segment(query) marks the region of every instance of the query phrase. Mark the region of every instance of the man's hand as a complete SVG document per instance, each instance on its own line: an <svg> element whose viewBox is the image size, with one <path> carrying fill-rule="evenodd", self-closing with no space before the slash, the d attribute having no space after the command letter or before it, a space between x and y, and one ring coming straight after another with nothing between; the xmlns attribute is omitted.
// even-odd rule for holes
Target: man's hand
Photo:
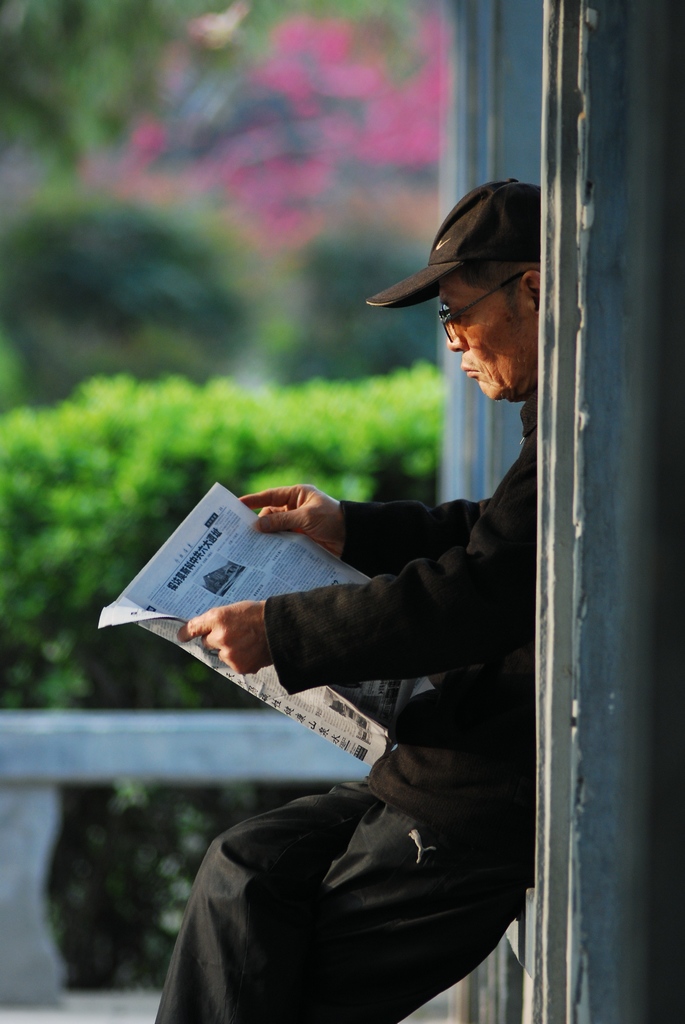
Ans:
<svg viewBox="0 0 685 1024"><path fill-rule="evenodd" d="M201 636L204 647L216 650L219 659L236 672L243 675L256 673L259 669L273 662L268 644L264 620L264 601L243 601L232 605L213 608L182 626L177 635L182 643Z"/></svg>
<svg viewBox="0 0 685 1024"><path fill-rule="evenodd" d="M296 485L296 486L276 488L244 496L240 500L251 509L261 509L257 523L261 532L277 532L284 531L301 532L327 550L338 556L342 554L345 538L345 522L340 503L311 485Z"/></svg>

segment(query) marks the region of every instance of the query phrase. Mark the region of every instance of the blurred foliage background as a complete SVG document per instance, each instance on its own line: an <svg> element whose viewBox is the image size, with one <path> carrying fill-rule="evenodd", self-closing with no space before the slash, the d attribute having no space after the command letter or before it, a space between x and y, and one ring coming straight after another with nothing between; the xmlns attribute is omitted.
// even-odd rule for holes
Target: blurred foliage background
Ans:
<svg viewBox="0 0 685 1024"><path fill-rule="evenodd" d="M199 0L0 0L0 492L1 606L9 626L0 642L0 708L200 708L252 706L251 699L178 650L140 629L96 631L99 609L114 598L216 479L238 492L305 478L344 498L434 497L441 406L433 307L375 311L363 299L422 266L437 223L437 171L445 74L438 0L291 0L238 0L227 5ZM234 822L298 794L288 786L179 790L123 785L64 791L64 825L50 883L52 919L73 988L160 986L192 878L210 838Z"/></svg>
<svg viewBox="0 0 685 1024"><path fill-rule="evenodd" d="M440 105L443 89L436 0L337 4L316 0L290 4L286 18L276 3L238 0L222 12L208 15L199 0L124 0L0 0L0 368L7 367L0 390L0 408L64 399L76 383L96 373L127 370L145 379L179 371L197 380L228 373L245 382L303 380L314 374L348 379L435 357L433 311L424 307L380 313L365 306L364 297L410 273L424 257L435 227Z"/></svg>

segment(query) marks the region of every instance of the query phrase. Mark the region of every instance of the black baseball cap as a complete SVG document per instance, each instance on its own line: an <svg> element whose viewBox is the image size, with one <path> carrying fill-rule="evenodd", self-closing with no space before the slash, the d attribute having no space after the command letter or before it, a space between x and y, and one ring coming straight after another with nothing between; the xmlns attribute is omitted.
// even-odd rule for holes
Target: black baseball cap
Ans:
<svg viewBox="0 0 685 1024"><path fill-rule="evenodd" d="M512 179L484 184L469 192L452 210L442 224L432 245L427 267L393 286L367 299L367 303L374 306L399 307L420 303L439 295L439 280L468 261L483 261L540 262L541 186Z"/></svg>

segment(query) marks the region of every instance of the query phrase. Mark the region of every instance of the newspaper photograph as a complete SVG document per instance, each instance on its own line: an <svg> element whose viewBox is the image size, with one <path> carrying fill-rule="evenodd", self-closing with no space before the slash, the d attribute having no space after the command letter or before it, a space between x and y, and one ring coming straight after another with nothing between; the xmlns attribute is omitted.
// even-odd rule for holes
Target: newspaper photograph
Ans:
<svg viewBox="0 0 685 1024"><path fill-rule="evenodd" d="M273 665L253 675L239 675L218 659L217 653L205 648L200 637L182 644L176 636L181 624L213 607L324 586L366 582L368 578L300 533L262 534L256 527L256 515L225 487L216 483L113 604L102 609L98 628L134 622L175 644L272 707L371 766L393 742L392 723L413 692L431 685L427 680L374 680L350 687L324 685L291 695L281 686Z"/></svg>

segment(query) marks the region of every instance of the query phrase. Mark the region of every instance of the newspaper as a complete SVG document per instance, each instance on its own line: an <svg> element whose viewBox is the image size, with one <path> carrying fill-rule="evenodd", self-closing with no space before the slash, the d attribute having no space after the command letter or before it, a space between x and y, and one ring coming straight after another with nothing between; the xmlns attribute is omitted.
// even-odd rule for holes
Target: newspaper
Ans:
<svg viewBox="0 0 685 1024"><path fill-rule="evenodd" d="M412 694L431 685L427 680L376 680L349 687L323 685L291 695L281 685L272 665L253 675L240 675L221 662L216 653L205 648L200 637L181 645L176 636L180 624L216 606L331 585L366 582L368 578L304 536L296 533L263 534L257 529L255 515L226 488L216 483L190 514L116 600L102 610L98 628L133 622L171 641L259 699L371 766L393 743L393 721Z"/></svg>

